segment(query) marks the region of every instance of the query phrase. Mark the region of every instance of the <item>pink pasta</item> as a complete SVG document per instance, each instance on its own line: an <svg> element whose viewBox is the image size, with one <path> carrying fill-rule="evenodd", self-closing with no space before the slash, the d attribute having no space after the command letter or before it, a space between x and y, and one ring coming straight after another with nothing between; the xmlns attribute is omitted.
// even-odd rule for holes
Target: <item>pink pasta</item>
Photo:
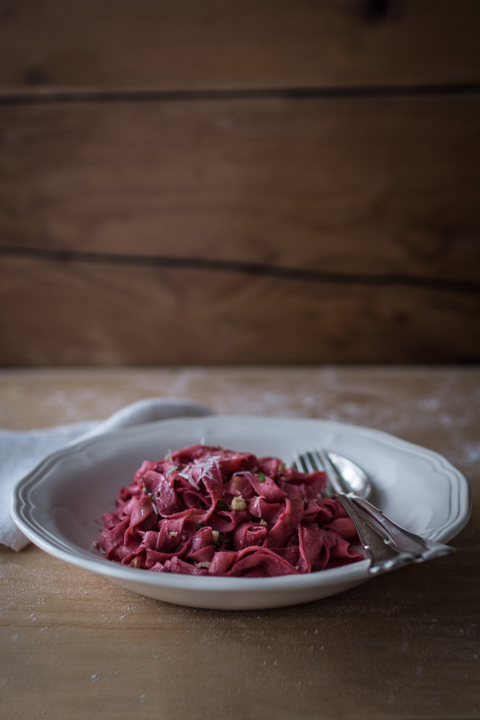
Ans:
<svg viewBox="0 0 480 720"><path fill-rule="evenodd" d="M306 474L287 467L279 458L265 457L203 445L195 445L169 454L165 459L156 462L144 461L128 487L121 488L117 498L117 511L103 515L104 528L95 542L109 560L156 572L220 576L262 577L314 572L362 560L363 556L353 547L359 541L352 523L338 501L323 497L327 477L321 472Z"/></svg>

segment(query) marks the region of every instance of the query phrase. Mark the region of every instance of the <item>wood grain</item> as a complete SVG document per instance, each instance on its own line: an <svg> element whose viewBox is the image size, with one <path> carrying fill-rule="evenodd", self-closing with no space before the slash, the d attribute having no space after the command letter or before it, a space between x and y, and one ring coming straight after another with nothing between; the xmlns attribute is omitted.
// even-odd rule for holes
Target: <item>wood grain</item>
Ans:
<svg viewBox="0 0 480 720"><path fill-rule="evenodd" d="M203 101L199 102L80 103L3 107L0 117L2 151L0 161L0 247L24 248L256 263L289 268L382 275L397 274L461 281L480 280L479 211L480 95L402 98Z"/></svg>
<svg viewBox="0 0 480 720"><path fill-rule="evenodd" d="M477 0L438 0L374 2L367 0L351 0L319 2L279 0L201 0L183 0L180 4L162 0L146 0L133 4L127 0L83 0L67 3L57 0L2 0L0 7L0 89L4 94L58 92L171 91L337 87L480 83L480 12Z"/></svg>
<svg viewBox="0 0 480 720"><path fill-rule="evenodd" d="M0 265L0 297L2 310L0 326L1 361L3 365L72 366L84 364L113 365L334 363L479 361L478 320L480 312L480 295L396 286L379 287L338 285L214 271L129 267L82 263L37 261L4 257Z"/></svg>
<svg viewBox="0 0 480 720"><path fill-rule="evenodd" d="M186 0L181 3L147 0L134 6L126 0L82 0L67 5L59 0L0 0L0 362L8 365L170 363L415 362L478 361L477 340L480 269L479 163L480 157L480 8L475 0L374 1L322 2Z"/></svg>

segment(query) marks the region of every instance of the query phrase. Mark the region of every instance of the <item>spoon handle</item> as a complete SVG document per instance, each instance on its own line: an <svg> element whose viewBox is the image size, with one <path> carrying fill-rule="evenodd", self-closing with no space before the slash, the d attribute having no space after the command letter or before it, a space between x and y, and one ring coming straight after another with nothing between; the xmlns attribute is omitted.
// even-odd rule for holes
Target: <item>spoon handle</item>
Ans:
<svg viewBox="0 0 480 720"><path fill-rule="evenodd" d="M370 574L378 574L389 571L401 566L415 561L415 557L412 553L403 551L393 546L388 537L371 517L355 504L354 499L343 493L338 493L336 497L344 508L356 529L359 539L371 561L368 570Z"/></svg>
<svg viewBox="0 0 480 720"><path fill-rule="evenodd" d="M400 550L414 554L418 560L423 560L443 555L449 554L455 551L455 548L438 542L425 539L399 526L386 516L382 511L366 500L354 495L349 495L352 502L371 516L388 534L395 545Z"/></svg>

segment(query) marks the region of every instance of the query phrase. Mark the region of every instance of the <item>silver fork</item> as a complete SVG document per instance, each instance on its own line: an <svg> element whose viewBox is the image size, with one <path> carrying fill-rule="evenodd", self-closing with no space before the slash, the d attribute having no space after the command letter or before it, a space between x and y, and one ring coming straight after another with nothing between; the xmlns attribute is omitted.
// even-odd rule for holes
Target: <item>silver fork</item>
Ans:
<svg viewBox="0 0 480 720"><path fill-rule="evenodd" d="M307 472L322 470L326 472L331 489L353 522L360 540L370 560L369 573L376 574L392 570L405 564L422 561L454 552L454 548L437 542L426 540L397 525L383 514L380 510L366 500L353 493L352 489L324 450L320 449L296 455L293 465L298 469Z"/></svg>

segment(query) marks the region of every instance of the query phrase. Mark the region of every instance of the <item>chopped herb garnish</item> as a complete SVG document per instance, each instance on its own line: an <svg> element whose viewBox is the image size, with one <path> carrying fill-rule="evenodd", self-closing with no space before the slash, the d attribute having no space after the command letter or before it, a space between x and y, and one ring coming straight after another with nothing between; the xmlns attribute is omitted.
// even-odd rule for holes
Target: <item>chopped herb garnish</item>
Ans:
<svg viewBox="0 0 480 720"><path fill-rule="evenodd" d="M265 482L266 477L264 473L260 472L262 473L259 473L258 478L259 482L263 483L264 482Z"/></svg>
<svg viewBox="0 0 480 720"><path fill-rule="evenodd" d="M218 500L216 504L216 507L217 509L226 510L228 511L229 509L227 504L221 500Z"/></svg>
<svg viewBox="0 0 480 720"><path fill-rule="evenodd" d="M217 539L217 543L220 544L226 543L228 540L228 538L224 535L221 533L220 532Z"/></svg>
<svg viewBox="0 0 480 720"><path fill-rule="evenodd" d="M173 465L168 469L167 474L171 473L172 472L176 471L180 468L179 467L178 465Z"/></svg>
<svg viewBox="0 0 480 720"><path fill-rule="evenodd" d="M204 527L202 524L198 523L196 523L196 531L198 531Z"/></svg>

